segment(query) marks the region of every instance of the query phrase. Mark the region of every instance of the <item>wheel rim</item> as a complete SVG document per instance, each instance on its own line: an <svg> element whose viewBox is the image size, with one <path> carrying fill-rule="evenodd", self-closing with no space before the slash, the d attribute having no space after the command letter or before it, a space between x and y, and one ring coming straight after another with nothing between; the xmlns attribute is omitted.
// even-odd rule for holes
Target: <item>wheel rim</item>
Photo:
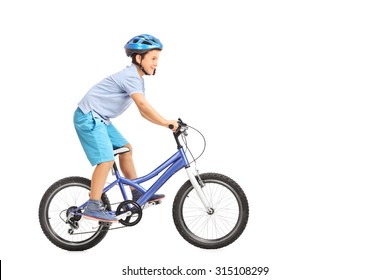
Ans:
<svg viewBox="0 0 390 280"><path fill-rule="evenodd" d="M203 190L213 211L210 215L204 207L197 194L195 189L192 187L185 193L182 205L182 219L185 225L185 229L191 236L199 241L206 243L213 243L225 240L235 233L238 227L242 214L242 205L235 190L228 185L220 181L214 180L203 180L204 185Z"/></svg>
<svg viewBox="0 0 390 280"><path fill-rule="evenodd" d="M89 199L89 187L85 185L76 183L72 183L70 184L66 184L56 192L47 200L46 209L46 221L52 236L59 241L68 245L79 246L89 242L97 237L103 228L97 221L88 220L82 218L78 223L78 229L74 229L73 234L69 234L70 225L66 223L66 213L68 209L77 205L80 205Z"/></svg>

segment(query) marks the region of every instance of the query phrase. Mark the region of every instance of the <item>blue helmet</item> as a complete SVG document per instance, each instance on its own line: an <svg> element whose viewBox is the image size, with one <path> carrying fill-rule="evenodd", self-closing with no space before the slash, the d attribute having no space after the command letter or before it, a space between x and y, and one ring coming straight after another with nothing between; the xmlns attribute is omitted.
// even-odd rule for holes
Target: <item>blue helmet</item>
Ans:
<svg viewBox="0 0 390 280"><path fill-rule="evenodd" d="M159 39L158 39L151 35L146 34L143 34L136 36L131 39L126 43L124 47L126 52L126 55L130 57L135 53L140 54L142 54L154 49L162 50L163 46Z"/></svg>

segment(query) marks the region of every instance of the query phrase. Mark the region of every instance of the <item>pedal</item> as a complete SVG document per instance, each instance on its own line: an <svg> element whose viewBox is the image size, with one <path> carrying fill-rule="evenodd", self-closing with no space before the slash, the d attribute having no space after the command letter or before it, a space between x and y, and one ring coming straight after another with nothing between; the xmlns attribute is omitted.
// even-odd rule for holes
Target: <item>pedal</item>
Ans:
<svg viewBox="0 0 390 280"><path fill-rule="evenodd" d="M157 200L150 203L154 203L154 205L158 205L162 203L162 199L158 199L160 200Z"/></svg>
<svg viewBox="0 0 390 280"><path fill-rule="evenodd" d="M162 203L162 202L161 198L160 200L156 200L154 201L148 202L145 204L143 209L145 209L155 205L158 205Z"/></svg>
<svg viewBox="0 0 390 280"><path fill-rule="evenodd" d="M111 222L107 222L99 221L99 225L106 227L109 227L113 224Z"/></svg>

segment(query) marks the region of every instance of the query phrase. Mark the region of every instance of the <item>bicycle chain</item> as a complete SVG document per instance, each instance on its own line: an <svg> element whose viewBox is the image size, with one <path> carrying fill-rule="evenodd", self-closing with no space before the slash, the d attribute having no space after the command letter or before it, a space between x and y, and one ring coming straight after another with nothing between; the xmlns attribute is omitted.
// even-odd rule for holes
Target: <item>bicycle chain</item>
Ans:
<svg viewBox="0 0 390 280"><path fill-rule="evenodd" d="M124 228L129 227L127 226L120 226L118 227L105 229L103 228L100 232L108 231L113 230ZM96 233L96 231L91 231L87 232L83 232L70 234L73 235L79 235L83 234Z"/></svg>

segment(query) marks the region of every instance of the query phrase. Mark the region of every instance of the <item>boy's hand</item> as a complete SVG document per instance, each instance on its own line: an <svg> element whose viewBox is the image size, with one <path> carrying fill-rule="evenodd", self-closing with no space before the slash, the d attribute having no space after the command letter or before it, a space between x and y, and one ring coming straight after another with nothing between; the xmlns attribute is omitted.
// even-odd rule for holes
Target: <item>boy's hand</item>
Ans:
<svg viewBox="0 0 390 280"><path fill-rule="evenodd" d="M168 128L171 129L174 133L177 129L178 127L178 124L176 120L171 120L167 122L169 123Z"/></svg>

